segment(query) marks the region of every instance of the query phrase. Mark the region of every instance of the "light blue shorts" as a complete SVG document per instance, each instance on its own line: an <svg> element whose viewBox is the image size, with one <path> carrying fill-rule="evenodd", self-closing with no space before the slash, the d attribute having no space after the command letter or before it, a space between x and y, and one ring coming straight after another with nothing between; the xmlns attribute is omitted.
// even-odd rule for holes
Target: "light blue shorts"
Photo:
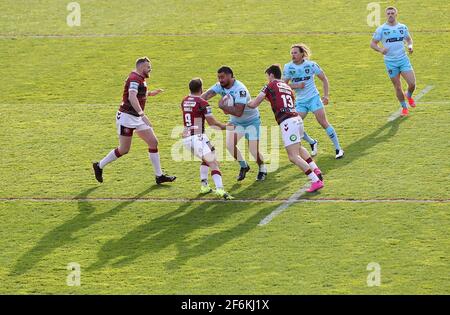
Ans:
<svg viewBox="0 0 450 315"><path fill-rule="evenodd" d="M245 138L248 140L259 140L260 138L260 131L261 121L259 117L257 118L252 120L248 122L243 123L239 123L234 121L230 121L235 127L235 132L241 134L245 134Z"/></svg>
<svg viewBox="0 0 450 315"><path fill-rule="evenodd" d="M389 61L385 60L386 69L390 78L394 78L402 72L406 72L414 70L413 69L409 59L407 55L405 57L399 60L395 61Z"/></svg>
<svg viewBox="0 0 450 315"><path fill-rule="evenodd" d="M296 99L296 111L299 112L306 113L310 112L314 112L324 107L319 94L317 94L317 95L311 98L305 100L303 99Z"/></svg>

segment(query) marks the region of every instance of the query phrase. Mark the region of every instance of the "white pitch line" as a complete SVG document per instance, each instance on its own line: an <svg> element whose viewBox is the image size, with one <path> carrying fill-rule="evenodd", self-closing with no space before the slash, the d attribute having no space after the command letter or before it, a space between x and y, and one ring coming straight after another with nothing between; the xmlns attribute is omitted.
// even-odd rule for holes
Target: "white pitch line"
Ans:
<svg viewBox="0 0 450 315"><path fill-rule="evenodd" d="M415 98L415 100L416 102L420 100L423 96L433 89L434 86L430 85L429 85L419 92ZM400 107L400 109L393 113L389 116L388 121L391 122L395 120L400 117L402 109Z"/></svg>
<svg viewBox="0 0 450 315"><path fill-rule="evenodd" d="M279 206L267 216L262 220L260 222L257 226L263 226L267 224L274 218L284 211L285 210L293 203L299 200L300 197L305 193L308 188L310 183L308 182L301 188L299 190L289 197L289 199Z"/></svg>

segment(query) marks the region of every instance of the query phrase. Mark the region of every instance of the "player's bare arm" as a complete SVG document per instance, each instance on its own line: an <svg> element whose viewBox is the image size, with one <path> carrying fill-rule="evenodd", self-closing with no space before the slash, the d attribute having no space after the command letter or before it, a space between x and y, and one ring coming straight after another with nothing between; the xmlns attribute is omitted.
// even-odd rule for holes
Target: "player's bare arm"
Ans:
<svg viewBox="0 0 450 315"><path fill-rule="evenodd" d="M289 85L292 89L303 89L305 87L305 83L304 82L298 83L289 83L290 81L290 79L285 79L284 82Z"/></svg>
<svg viewBox="0 0 450 315"><path fill-rule="evenodd" d="M140 116L141 116L143 120L147 125L151 127L152 126L148 118L145 114L140 105L137 96L137 91L133 90L130 90L129 93L129 100L132 106L139 115Z"/></svg>
<svg viewBox="0 0 450 315"><path fill-rule="evenodd" d="M207 115L209 116L205 116L205 118L209 126L213 127L217 127L222 130L225 130L227 125L220 122L212 115Z"/></svg>
<svg viewBox="0 0 450 315"><path fill-rule="evenodd" d="M246 105L250 108L257 108L264 100L266 96L266 94L261 92L261 93L257 94L259 95L249 103Z"/></svg>
<svg viewBox="0 0 450 315"><path fill-rule="evenodd" d="M216 94L213 90L209 89L211 90L207 90L205 93L204 92L201 96L202 99L207 100L208 100L215 96Z"/></svg>
<svg viewBox="0 0 450 315"><path fill-rule="evenodd" d="M229 106L225 104L220 101L219 104L219 108L221 108L225 114L227 114L232 115L237 117L241 117L244 111L246 105L244 104L237 103L233 106Z"/></svg>
<svg viewBox="0 0 450 315"><path fill-rule="evenodd" d="M411 36L409 34L405 39L405 40L407 44L409 54L412 54L413 52L413 40Z"/></svg>
<svg viewBox="0 0 450 315"><path fill-rule="evenodd" d="M323 72L316 76L323 82L323 92L324 94L322 98L322 101L324 105L328 105L329 101L329 81L327 77L323 71L321 71Z"/></svg>
<svg viewBox="0 0 450 315"><path fill-rule="evenodd" d="M388 52L388 49L384 47L380 47L379 44L378 46L379 42L380 41L372 39L374 40L371 41L370 47L374 50L384 55Z"/></svg>
<svg viewBox="0 0 450 315"><path fill-rule="evenodd" d="M158 89L148 92L148 96L152 97L157 95L165 91L162 89Z"/></svg>

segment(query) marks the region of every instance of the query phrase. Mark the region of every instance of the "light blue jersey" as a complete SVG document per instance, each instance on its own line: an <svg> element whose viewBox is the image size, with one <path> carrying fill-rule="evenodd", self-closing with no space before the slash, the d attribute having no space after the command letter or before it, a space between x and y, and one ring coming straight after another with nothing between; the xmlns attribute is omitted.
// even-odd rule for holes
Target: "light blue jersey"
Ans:
<svg viewBox="0 0 450 315"><path fill-rule="evenodd" d="M373 39L382 42L383 46L388 49L387 53L384 57L385 61L397 61L402 59L407 56L405 50L404 40L409 36L409 32L407 26L403 24L399 23L394 26L390 26L389 24L385 23L377 28L373 36Z"/></svg>
<svg viewBox="0 0 450 315"><path fill-rule="evenodd" d="M235 79L234 83L230 89L227 89L221 86L219 82L218 82L209 89L213 91L217 94L221 95L222 97L228 94L232 96L235 104L242 104L247 105L251 101L251 97L249 92L245 85L241 82ZM258 109L253 109L246 106L243 113L241 117L230 115L230 122L234 124L245 125L252 122L259 121L260 114Z"/></svg>
<svg viewBox="0 0 450 315"><path fill-rule="evenodd" d="M284 73L283 75L285 80L290 79L292 83L296 84L304 82L305 83L305 87L301 89L295 89L297 101L308 100L320 94L316 86L314 80L315 76L323 73L318 64L312 61L305 59L302 64L298 65L293 62L284 65Z"/></svg>

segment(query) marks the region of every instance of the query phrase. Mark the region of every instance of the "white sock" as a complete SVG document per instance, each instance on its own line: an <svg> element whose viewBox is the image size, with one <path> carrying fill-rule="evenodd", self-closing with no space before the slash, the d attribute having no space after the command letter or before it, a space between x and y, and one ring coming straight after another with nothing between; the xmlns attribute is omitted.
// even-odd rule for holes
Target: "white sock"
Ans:
<svg viewBox="0 0 450 315"><path fill-rule="evenodd" d="M310 173L306 175L308 176L308 177L313 183L319 181L319 179L317 175L313 172Z"/></svg>
<svg viewBox="0 0 450 315"><path fill-rule="evenodd" d="M267 169L265 164L261 164L260 166L259 164L259 172L267 173Z"/></svg>
<svg viewBox="0 0 450 315"><path fill-rule="evenodd" d="M218 189L223 189L222 177L220 172L218 171L212 171L211 174L215 184L217 190Z"/></svg>
<svg viewBox="0 0 450 315"><path fill-rule="evenodd" d="M311 159L311 162L308 163L311 169L312 170L316 170L314 169L318 168L316 163Z"/></svg>
<svg viewBox="0 0 450 315"><path fill-rule="evenodd" d="M102 169L108 164L116 160L121 156L118 152L118 149L115 149L111 151L99 162L99 167ZM119 156L116 155L119 154Z"/></svg>
<svg viewBox="0 0 450 315"><path fill-rule="evenodd" d="M209 167L207 165L201 164L200 167L200 178L202 181L205 180L207 181L208 177Z"/></svg>
<svg viewBox="0 0 450 315"><path fill-rule="evenodd" d="M161 176L162 174L161 166L160 161L160 156L158 152L149 152L149 157L153 166L154 170L156 176Z"/></svg>

